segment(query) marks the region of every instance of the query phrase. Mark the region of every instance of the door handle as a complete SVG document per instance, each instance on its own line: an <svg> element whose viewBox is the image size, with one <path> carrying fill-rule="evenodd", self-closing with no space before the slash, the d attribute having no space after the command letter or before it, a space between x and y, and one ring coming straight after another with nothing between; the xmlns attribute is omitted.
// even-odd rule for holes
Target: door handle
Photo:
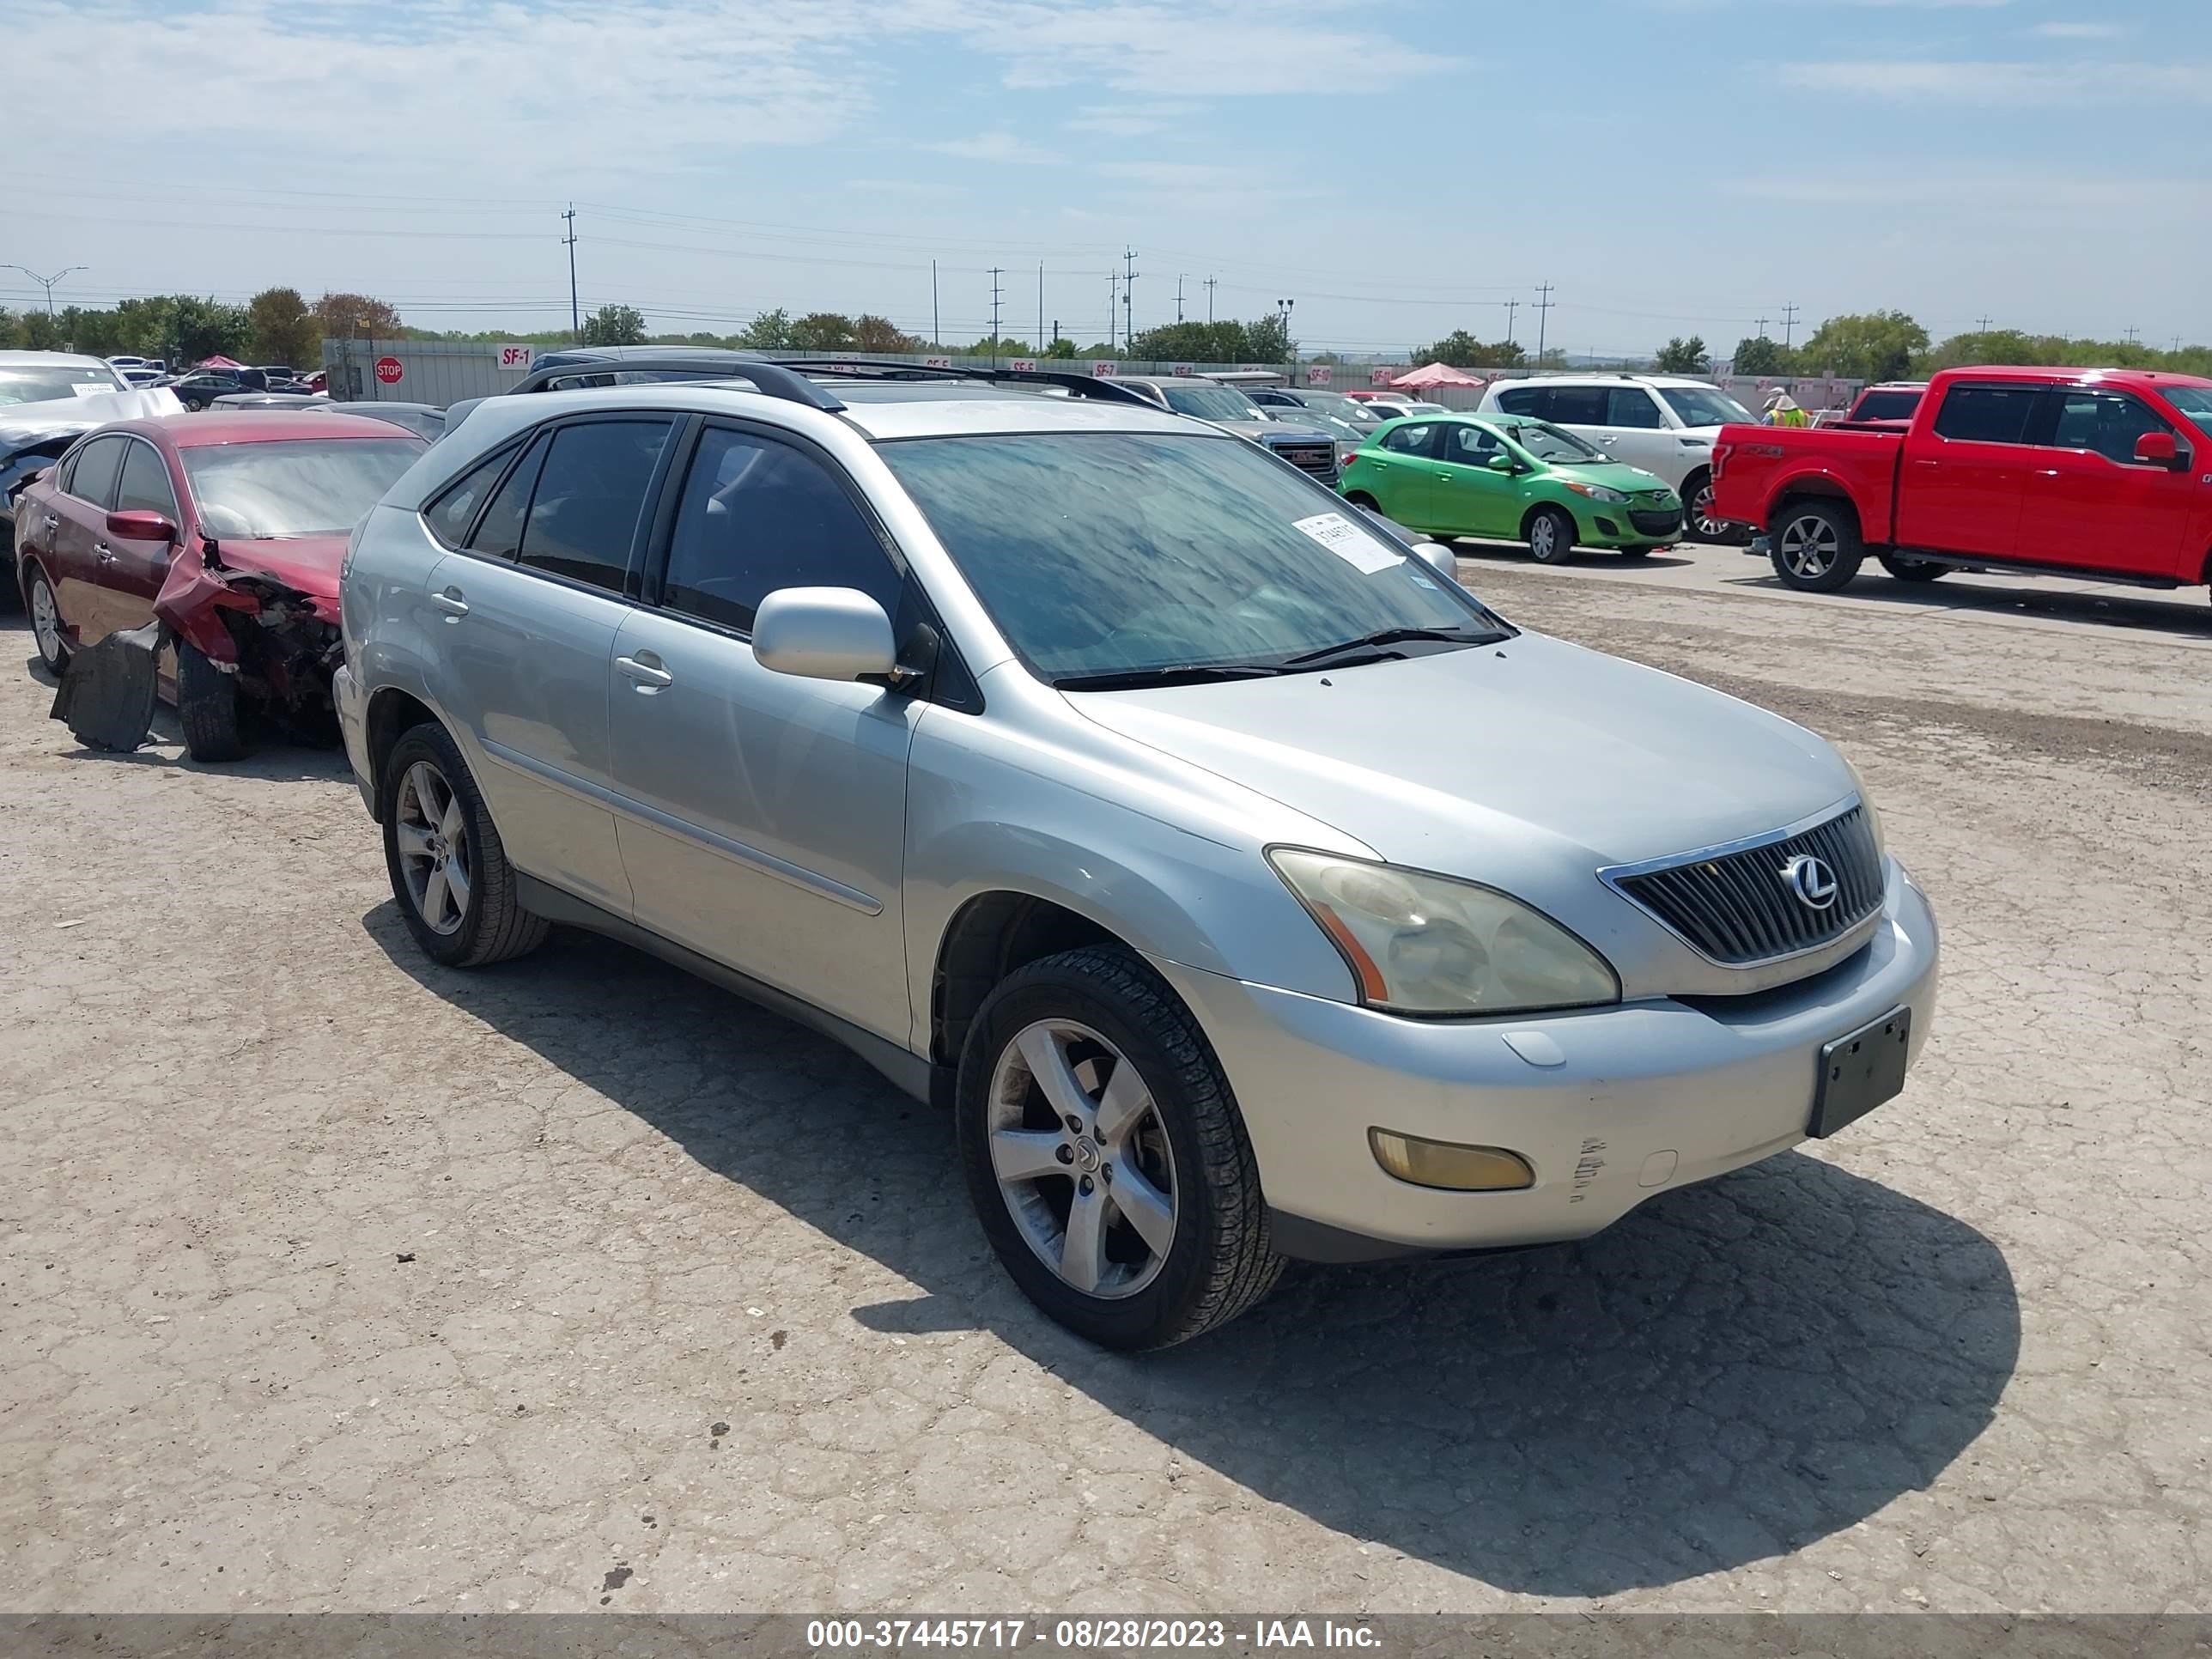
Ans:
<svg viewBox="0 0 2212 1659"><path fill-rule="evenodd" d="M469 614L469 607L458 588L450 586L443 591L431 592L428 597L433 604L447 613L451 618L457 619Z"/></svg>
<svg viewBox="0 0 2212 1659"><path fill-rule="evenodd" d="M673 685L673 676L659 665L659 659L648 651L635 655L616 658L616 666L627 677L637 683L635 689L641 693L649 694Z"/></svg>
<svg viewBox="0 0 2212 1659"><path fill-rule="evenodd" d="M103 542L94 544L94 550L97 562L103 564L111 564L117 562L117 556L108 544Z"/></svg>

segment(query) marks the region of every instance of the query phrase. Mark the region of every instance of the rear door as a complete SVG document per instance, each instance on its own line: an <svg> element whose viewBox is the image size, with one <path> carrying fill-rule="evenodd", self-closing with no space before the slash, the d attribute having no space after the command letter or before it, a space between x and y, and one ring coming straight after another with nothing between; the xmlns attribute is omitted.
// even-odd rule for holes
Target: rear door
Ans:
<svg viewBox="0 0 2212 1659"><path fill-rule="evenodd" d="M2137 396L2112 388L2062 386L2052 388L2031 457L2020 530L2020 556L2038 562L2138 574L2173 575L2187 555L2202 551L2185 544L2203 495L2191 464L2174 469L2134 460L2135 443L2144 434L2161 432L2173 436L2185 464L2191 459L2191 433L2178 428ZM2193 581L2197 574L2193 556L2185 575Z"/></svg>
<svg viewBox="0 0 2212 1659"><path fill-rule="evenodd" d="M1545 416L1552 424L1562 426L1586 441L1610 453L1604 434L1620 429L1607 424L1612 408L1611 392L1616 388L1607 384L1589 385L1555 385L1548 389Z"/></svg>
<svg viewBox="0 0 2212 1659"><path fill-rule="evenodd" d="M2021 516L2030 468L2038 452L2029 445L2051 386L2042 382L1958 381L1948 387L1931 423L1905 437L1899 477L1894 540L1903 547L2004 557L2020 556Z"/></svg>
<svg viewBox="0 0 2212 1659"><path fill-rule="evenodd" d="M57 605L65 627L73 628L79 645L93 645L112 630L110 604L105 584L106 549L105 519L112 501L128 441L118 434L96 437L83 446L64 471L65 485L53 499L58 520L51 534L53 583Z"/></svg>

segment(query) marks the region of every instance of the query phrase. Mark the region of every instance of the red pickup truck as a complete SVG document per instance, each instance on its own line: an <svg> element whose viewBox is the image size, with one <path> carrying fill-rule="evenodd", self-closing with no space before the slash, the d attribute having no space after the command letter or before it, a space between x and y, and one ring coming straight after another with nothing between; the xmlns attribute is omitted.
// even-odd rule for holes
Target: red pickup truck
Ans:
<svg viewBox="0 0 2212 1659"><path fill-rule="evenodd" d="M1958 568L2054 574L2165 587L2212 582L2212 380L2147 371L1974 367L1939 372L1901 430L1723 427L1713 451L1716 515L1761 529L1750 550L1768 555L1781 581L1799 591L1832 592L1850 582L1870 552L1893 578L1926 582Z"/></svg>

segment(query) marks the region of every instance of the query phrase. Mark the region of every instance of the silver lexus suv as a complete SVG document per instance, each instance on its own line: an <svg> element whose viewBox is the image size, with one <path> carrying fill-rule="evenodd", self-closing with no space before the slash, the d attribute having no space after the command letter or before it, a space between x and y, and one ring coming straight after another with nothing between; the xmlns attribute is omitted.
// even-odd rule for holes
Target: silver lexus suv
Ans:
<svg viewBox="0 0 2212 1659"><path fill-rule="evenodd" d="M1412 546L1253 444L1119 395L816 376L763 366L728 384L641 385L485 400L405 474L357 531L343 578L344 659L336 682L347 747L413 937L440 963L475 969L530 951L554 924L590 928L654 952L836 1037L906 1091L947 1105L978 1219L1008 1273L1048 1315L1103 1345L1138 1349L1186 1340L1255 1304L1289 1258L1339 1261L1575 1239L1650 1198L1833 1133L1899 1092L1934 1013L1938 932L1850 766L1809 732L1713 690L1510 626L1451 580L1442 550Z"/></svg>

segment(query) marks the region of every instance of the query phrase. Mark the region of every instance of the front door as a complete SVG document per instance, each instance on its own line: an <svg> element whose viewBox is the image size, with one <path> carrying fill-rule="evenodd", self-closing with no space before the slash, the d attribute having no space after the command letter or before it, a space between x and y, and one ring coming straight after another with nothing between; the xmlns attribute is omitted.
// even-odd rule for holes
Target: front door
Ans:
<svg viewBox="0 0 2212 1659"><path fill-rule="evenodd" d="M1641 386L1622 385L1606 389L1605 422L1589 440L1620 461L1651 472L1678 489L1686 476L1689 456L1680 447L1655 394Z"/></svg>
<svg viewBox="0 0 2212 1659"><path fill-rule="evenodd" d="M1906 438L1897 482L1896 542L1904 547L2005 557L2019 556L2021 517L2032 459L2037 453L2027 446L2049 387L2033 382L1995 382L1984 384L1955 383L1948 389L1929 431Z"/></svg>
<svg viewBox="0 0 2212 1659"><path fill-rule="evenodd" d="M641 925L903 1046L910 1036L902 894L908 758L918 703L876 685L798 678L762 667L749 641L757 607L769 593L793 586L859 588L897 617L904 580L875 521L829 458L776 436L716 422L698 435L665 551L648 576L644 605L623 618L607 686L621 811L617 833Z"/></svg>
<svg viewBox="0 0 2212 1659"><path fill-rule="evenodd" d="M1365 451L1365 470L1380 511L1387 518L1407 527L1428 532L1444 532L1449 527L1438 515L1443 509L1433 457L1437 425L1436 422L1414 420L1393 427Z"/></svg>
<svg viewBox="0 0 2212 1659"><path fill-rule="evenodd" d="M154 619L154 601L168 574L175 544L169 538L146 540L104 534L94 550L96 557L103 557L105 605L112 630L139 628ZM176 490L166 460L153 444L142 438L129 438L113 497L113 511L151 511L177 527L181 522Z"/></svg>
<svg viewBox="0 0 2212 1659"><path fill-rule="evenodd" d="M2185 463L2192 458L2191 440L2138 398L2120 391L2083 387L2054 389L2046 416L2053 424L2048 437L2032 451L2020 529L2019 556L2041 562L2110 570L2129 574L2174 575L2185 556L2202 553L2185 544L2204 495L2191 464L2175 469L2135 461L2136 441L2148 433L2172 435ZM2195 580L2197 570L2192 556L2184 578Z"/></svg>
<svg viewBox="0 0 2212 1659"><path fill-rule="evenodd" d="M1521 482L1517 471L1494 470L1490 464L1496 458L1515 460L1495 431L1468 422L1442 422L1442 450L1435 465L1441 510L1450 515L1447 527L1466 535L1507 538L1517 538Z"/></svg>

